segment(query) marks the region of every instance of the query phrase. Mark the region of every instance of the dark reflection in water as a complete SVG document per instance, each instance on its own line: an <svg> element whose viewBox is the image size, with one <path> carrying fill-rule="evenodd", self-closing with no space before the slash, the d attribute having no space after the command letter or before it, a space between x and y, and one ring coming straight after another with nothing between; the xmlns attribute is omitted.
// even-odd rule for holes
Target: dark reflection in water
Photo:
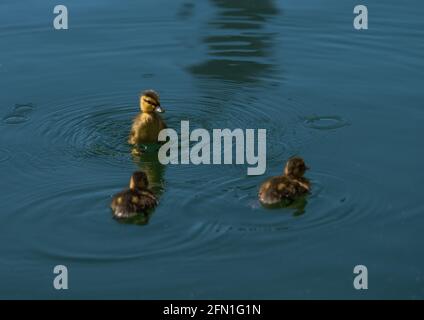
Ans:
<svg viewBox="0 0 424 320"><path fill-rule="evenodd" d="M254 82L258 80L258 77L275 70L268 59L272 40L272 34L265 32L264 28L270 18L279 12L271 0L255 0L251 1L235 0L212 0L213 5L218 8L218 15L211 20L208 25L208 29L214 30L203 38L203 42L207 45L209 58L206 61L190 66L189 70L193 75L209 77L240 82Z"/></svg>
<svg viewBox="0 0 424 320"><path fill-rule="evenodd" d="M158 159L158 154L159 144L157 147L155 144L153 150L147 149L142 152L137 148L132 148L132 158L134 162L139 168L140 170L145 172L148 178L149 183L150 187L155 194L159 196L163 193L164 189L164 180L165 166L160 163Z"/></svg>
<svg viewBox="0 0 424 320"><path fill-rule="evenodd" d="M179 18L185 20L192 16L193 12L195 6L194 3L186 2L187 3L183 3L182 7L179 9L178 14Z"/></svg>
<svg viewBox="0 0 424 320"><path fill-rule="evenodd" d="M307 196L303 196L293 201L282 202L276 205L263 206L269 209L274 211L271 212L279 212L275 210L288 209L293 210L293 216L300 216L304 214L305 213L305 209L308 203Z"/></svg>
<svg viewBox="0 0 424 320"><path fill-rule="evenodd" d="M148 179L149 185L149 189L153 191L156 196L159 200L164 191L165 180L164 180L165 166L160 163L158 159L158 153L157 153L159 146L157 145L149 145L148 147L144 148L136 146L133 146L131 150L132 158L134 162L138 167L138 169L146 173ZM150 210L147 214L139 215L133 218L125 220L121 222L127 223L131 223L140 225L144 225L148 223L150 219L154 212L154 210Z"/></svg>

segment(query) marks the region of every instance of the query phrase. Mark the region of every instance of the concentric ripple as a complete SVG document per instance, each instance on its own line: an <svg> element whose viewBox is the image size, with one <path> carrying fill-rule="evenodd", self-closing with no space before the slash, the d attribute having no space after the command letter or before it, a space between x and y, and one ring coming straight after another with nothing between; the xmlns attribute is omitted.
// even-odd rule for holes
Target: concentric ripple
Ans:
<svg viewBox="0 0 424 320"><path fill-rule="evenodd" d="M34 108L34 107L32 103L28 103L26 104L16 104L11 112L7 114L3 117L3 122L6 124L13 125L20 124L26 122L30 120L30 115Z"/></svg>
<svg viewBox="0 0 424 320"><path fill-rule="evenodd" d="M348 121L338 116L311 116L309 117L305 117L304 121L304 125L310 128L321 130L331 130L341 128L349 125Z"/></svg>
<svg viewBox="0 0 424 320"><path fill-rule="evenodd" d="M9 151L6 149L0 149L0 162L4 162L10 159L11 156Z"/></svg>
<svg viewBox="0 0 424 320"><path fill-rule="evenodd" d="M193 178L183 181L180 176L185 175L180 169L169 177L158 207L154 212L147 227L120 225L114 221L108 208L112 194L122 189L128 178L121 173L119 179L113 175L100 177L94 172L82 181L76 180L71 184L63 185L55 189L48 182L26 195L26 201L16 208L21 214L13 218L13 224L17 229L21 223L30 223L33 227L34 233L29 244L35 252L51 259L60 259L85 262L106 262L142 259L153 256L159 259L178 252L194 259L211 257L208 253L212 251L219 252L222 258L231 256L231 252L248 239L249 234L261 235L257 241L267 241L271 245L277 243L276 239L289 239L302 230L309 232L347 227L361 221L367 213L378 209L378 201L360 202L364 195L361 191L382 187L372 181L348 172L343 172L344 178L321 172L310 173L313 188L302 213L297 215L298 208L270 210L262 208L257 202L257 188L264 177L238 177L218 176L214 171L209 175L200 177L196 170L185 167ZM62 242L63 238L75 239L76 237L85 241L71 242ZM103 244L100 249L98 245L99 236ZM242 256L256 255L247 251ZM351 179L357 183L345 183ZM220 209L216 210L217 203Z"/></svg>
<svg viewBox="0 0 424 320"><path fill-rule="evenodd" d="M10 114L3 118L3 122L6 124L12 124L10 125L20 124L28 121L30 119L27 117L22 115L18 115Z"/></svg>
<svg viewBox="0 0 424 320"><path fill-rule="evenodd" d="M213 224L230 233L271 232L282 233L288 235L298 230L318 230L322 228L331 229L350 225L362 220L367 213L378 210L378 200L370 198L368 202L363 201L366 196L366 190L382 188L373 181L357 173L343 172L347 177L343 178L324 172L311 172L309 176L312 184L312 193L305 198L305 202L292 207L269 210L261 207L257 199L258 188L264 177L229 178L224 176L216 176L207 182L190 182L197 184L198 188L192 195L183 196L183 212L190 212L190 219L200 220L204 225ZM222 209L217 212L214 208L217 202ZM180 193L184 193L185 185L181 185Z"/></svg>
<svg viewBox="0 0 424 320"><path fill-rule="evenodd" d="M51 185L46 184L26 195L26 202L18 205L16 209L20 214L9 212L14 215L13 221L8 227L17 231L22 223L31 224L32 228L26 236L28 246L36 253L47 258L64 261L95 262L115 262L138 259L153 256L160 258L178 252L189 252L195 256L204 252L204 246L212 248L217 246L216 241L226 234L224 229L220 231L221 227L207 226L185 219L176 215L166 216L172 209L173 204L165 200L153 213L153 219L159 221L148 228L132 227L116 223L112 218L109 206L112 194L120 190L122 186L111 180L116 181L114 177L106 177L104 181L91 181L65 186L52 190ZM63 239L79 239L79 241L63 241ZM99 248L99 238L102 244ZM94 176L88 180L94 180Z"/></svg>
<svg viewBox="0 0 424 320"><path fill-rule="evenodd" d="M40 234L31 239L31 245L35 251L47 257L84 261L117 261L154 256L158 258L177 252L185 253L192 258L208 257L203 248L219 252L224 256L229 256L231 249L240 245L233 237L240 238L253 233L259 234L266 240L272 234L278 237L288 237L296 229L314 230L347 224L362 216L357 212L342 179L332 176L316 173L312 176L313 192L308 199L303 211L291 208L274 211L264 210L257 201L257 189L264 177L250 177L246 175L247 165L196 166L192 165L168 165L165 176L164 168L152 159L135 160L126 142L132 119L138 112L137 101L132 101L134 93L113 93L108 95L82 96L73 101L50 103L42 107L51 111L44 114L36 130L51 149L45 153L68 157L71 162L65 162L77 167L79 163L92 163L94 167L109 165L128 168L120 173L126 177L118 184L110 181L109 173L101 176L94 171L89 171L92 176L89 183L71 183L55 188L47 181L29 197L20 211L25 212L42 212L59 210L60 214L47 214L35 216L23 215L15 223L22 219L33 224L37 230L59 229L48 237ZM302 121L303 109L296 100L276 95L259 95L253 88L241 89L230 80L212 88L201 82L200 93L188 99L171 97L167 102L170 107L165 115L168 126L179 131L180 120L189 120L191 129L200 127L210 130L217 128L267 129L267 139L268 167L273 168L281 167L284 160L302 147L309 137ZM111 195L125 187L134 164L145 171L152 183L161 192L161 202L146 227L137 226L133 229L117 223L112 218L108 208ZM33 178L55 168L46 161L42 160L42 150L33 156L33 167L39 169ZM56 236L72 238L85 238L83 242L62 244ZM110 236L101 239L105 246L99 251L97 233ZM29 181L29 172L22 171L19 176ZM18 106L17 111L28 112L28 107ZM26 159L32 158L23 151L20 157ZM66 170L54 171L59 176L66 174ZM121 237L127 238L123 247ZM63 208L64 202L73 204ZM277 104L279 108L272 109Z"/></svg>
<svg viewBox="0 0 424 320"><path fill-rule="evenodd" d="M101 159L109 164L118 165L125 163L130 163L130 152L127 141L132 119L137 112L137 105L131 106L130 104L114 103L115 100L111 97L87 97L80 100L61 104L54 106L55 111L50 113L39 128L42 135L57 147L61 149L70 156L80 160Z"/></svg>

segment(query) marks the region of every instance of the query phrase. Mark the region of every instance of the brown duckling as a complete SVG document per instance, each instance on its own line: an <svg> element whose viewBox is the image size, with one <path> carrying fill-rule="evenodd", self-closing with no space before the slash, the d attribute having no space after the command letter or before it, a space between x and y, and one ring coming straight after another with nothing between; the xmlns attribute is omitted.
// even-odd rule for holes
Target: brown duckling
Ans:
<svg viewBox="0 0 424 320"><path fill-rule="evenodd" d="M161 130L166 128L166 124L158 113L164 112L160 104L160 99L158 93L152 90L145 90L140 97L140 106L141 112L134 118L128 142L133 145L143 143L154 143L158 142L158 135Z"/></svg>
<svg viewBox="0 0 424 320"><path fill-rule="evenodd" d="M148 189L148 180L146 174L140 170L132 174L130 181L129 189L125 190L114 195L111 204L111 208L113 211L113 217L121 219L131 218L141 214L146 214L149 210L154 208L158 204L158 200L152 191Z"/></svg>
<svg viewBox="0 0 424 320"><path fill-rule="evenodd" d="M298 157L293 157L288 160L285 167L283 175L270 178L264 182L261 186L258 194L259 200L263 205L268 206L283 204L290 204L297 198L308 193L310 190L310 184L309 180L302 176L308 168L302 158Z"/></svg>

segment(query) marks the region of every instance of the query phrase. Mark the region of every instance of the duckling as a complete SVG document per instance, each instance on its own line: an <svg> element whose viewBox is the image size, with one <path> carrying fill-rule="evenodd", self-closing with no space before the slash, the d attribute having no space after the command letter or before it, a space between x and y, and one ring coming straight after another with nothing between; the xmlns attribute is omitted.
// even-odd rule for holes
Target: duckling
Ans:
<svg viewBox="0 0 424 320"><path fill-rule="evenodd" d="M128 141L128 143L133 145L141 143L154 143L158 142L158 133L167 126L158 113L163 113L164 111L160 105L160 99L158 93L152 90L145 90L140 97L140 106L141 112L134 118L130 135Z"/></svg>
<svg viewBox="0 0 424 320"><path fill-rule="evenodd" d="M143 171L138 171L133 173L130 180L129 189L125 190L114 195L111 204L111 208L113 211L114 218L124 219L134 217L140 214L146 214L149 209L153 209L158 203L158 200L152 191L148 189L148 180L146 175Z"/></svg>
<svg viewBox="0 0 424 320"><path fill-rule="evenodd" d="M306 170L309 169L302 158L298 157L293 157L288 160L284 169L284 175L273 177L267 180L261 185L258 196L261 203L266 206L271 206L279 204L289 204L301 196L310 192L310 181L303 176Z"/></svg>

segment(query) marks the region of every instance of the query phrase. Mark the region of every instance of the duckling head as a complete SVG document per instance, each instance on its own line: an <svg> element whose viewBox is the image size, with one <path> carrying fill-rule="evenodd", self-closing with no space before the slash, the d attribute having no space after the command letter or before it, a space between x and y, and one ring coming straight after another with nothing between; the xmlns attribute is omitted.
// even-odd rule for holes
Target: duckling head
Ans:
<svg viewBox="0 0 424 320"><path fill-rule="evenodd" d="M299 178L303 176L305 172L305 171L309 169L306 165L303 159L299 157L291 157L287 162L284 170L284 174L287 176L295 178Z"/></svg>
<svg viewBox="0 0 424 320"><path fill-rule="evenodd" d="M147 176L144 172L140 171L136 171L138 172L134 172L131 177L130 182L129 188L132 189L144 189L148 188L148 181Z"/></svg>
<svg viewBox="0 0 424 320"><path fill-rule="evenodd" d="M140 99L140 109L143 111L141 112L150 113L156 112L160 113L164 112L160 105L160 99L158 93L153 90L146 90L141 94Z"/></svg>

